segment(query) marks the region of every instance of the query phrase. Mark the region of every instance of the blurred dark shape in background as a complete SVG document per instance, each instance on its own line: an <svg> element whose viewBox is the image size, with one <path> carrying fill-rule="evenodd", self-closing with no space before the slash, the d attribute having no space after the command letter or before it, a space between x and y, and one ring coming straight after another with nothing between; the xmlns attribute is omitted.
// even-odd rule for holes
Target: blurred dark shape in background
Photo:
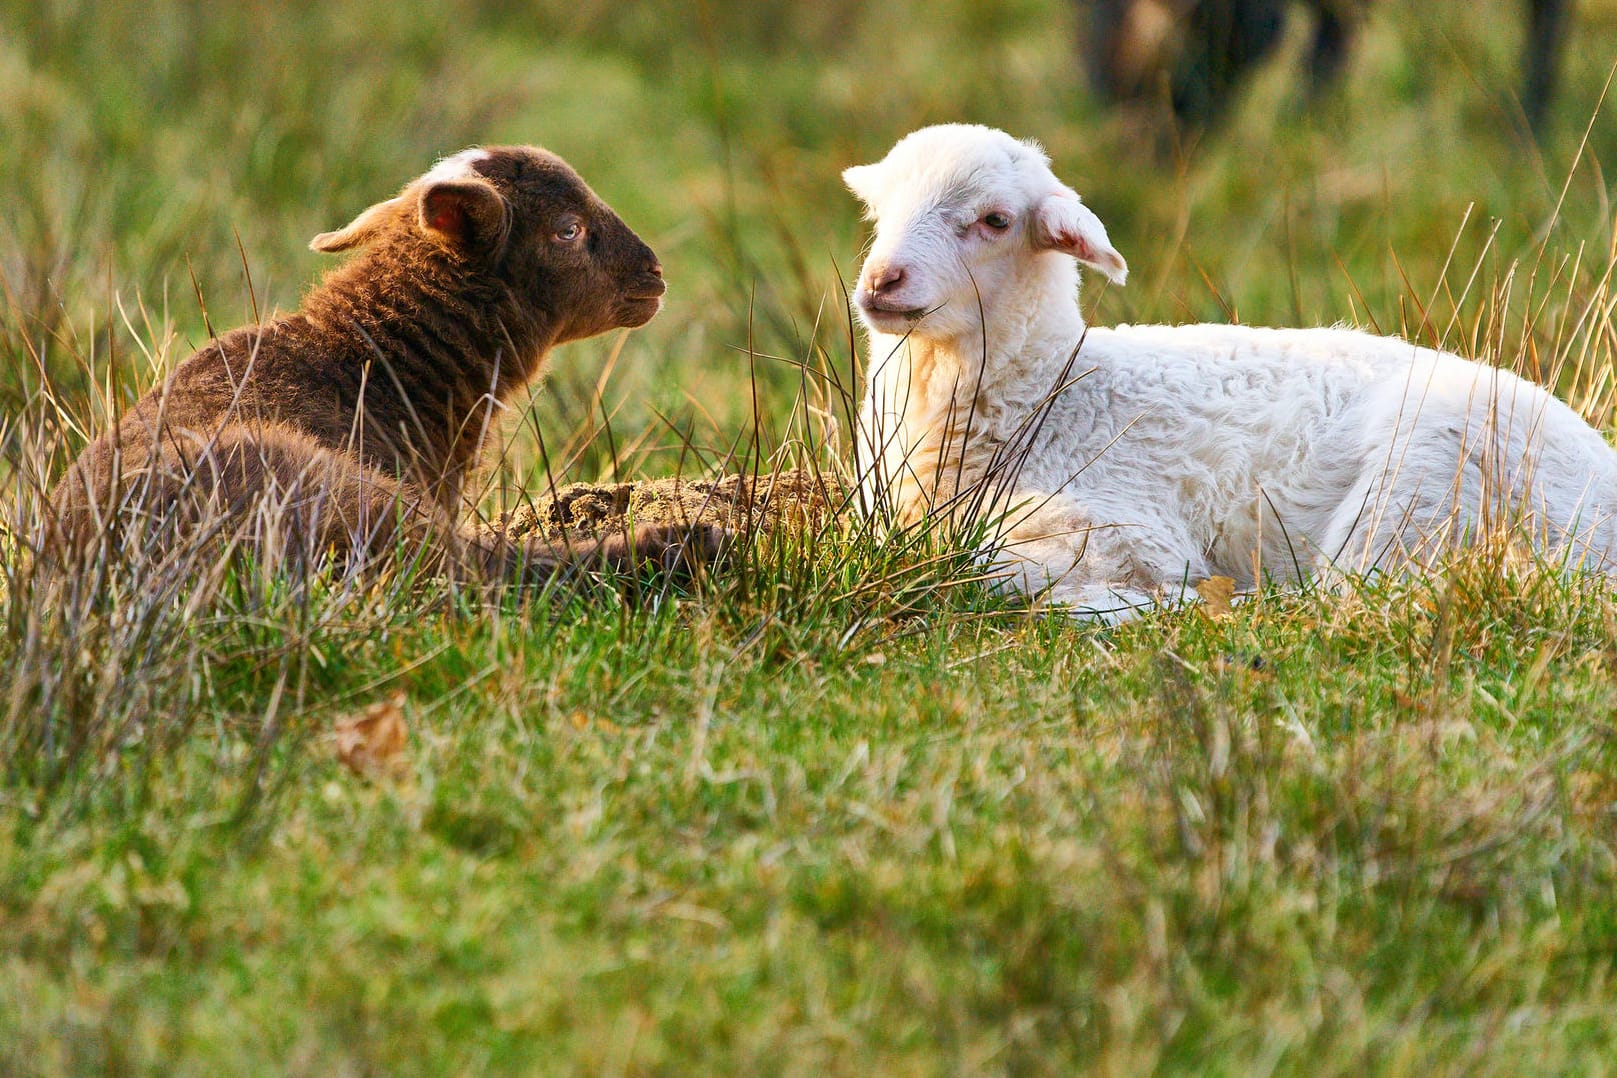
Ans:
<svg viewBox="0 0 1617 1078"><path fill-rule="evenodd" d="M1292 8L1307 7L1314 20L1312 41L1306 53L1307 95L1312 102L1338 78L1375 0L1167 0L1078 0L1090 17L1083 52L1092 87L1102 98L1117 103L1163 104L1179 130L1190 136L1216 128L1234 106L1243 83L1280 44ZM1541 135L1569 25L1570 0L1525 0L1527 23L1522 62L1521 116L1530 132Z"/></svg>

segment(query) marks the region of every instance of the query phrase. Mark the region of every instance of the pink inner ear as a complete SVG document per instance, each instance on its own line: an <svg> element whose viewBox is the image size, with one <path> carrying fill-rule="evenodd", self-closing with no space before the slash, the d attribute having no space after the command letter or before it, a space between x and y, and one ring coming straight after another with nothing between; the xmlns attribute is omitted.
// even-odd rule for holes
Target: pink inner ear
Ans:
<svg viewBox="0 0 1617 1078"><path fill-rule="evenodd" d="M434 200L436 204L429 219L429 226L436 231L457 235L465 232L466 216L463 207L455 200L443 199L445 200Z"/></svg>
<svg viewBox="0 0 1617 1078"><path fill-rule="evenodd" d="M1087 240L1075 232L1062 228L1052 233L1053 247L1069 253L1082 260L1092 260L1094 256L1094 250Z"/></svg>

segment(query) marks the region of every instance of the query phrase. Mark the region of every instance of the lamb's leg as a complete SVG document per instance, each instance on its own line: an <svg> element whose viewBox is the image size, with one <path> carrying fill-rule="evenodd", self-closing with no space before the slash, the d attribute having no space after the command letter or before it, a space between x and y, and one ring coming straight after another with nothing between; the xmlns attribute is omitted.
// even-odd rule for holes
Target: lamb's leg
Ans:
<svg viewBox="0 0 1617 1078"><path fill-rule="evenodd" d="M450 572L468 566L485 580L542 584L572 569L630 571L644 567L688 574L696 564L712 561L729 534L717 525L648 525L590 540L550 543L538 540L511 541L495 531L454 527L435 515L416 508L427 499L410 500L409 490L343 458L344 465L325 481L337 492L334 500L343 508L340 525L352 535L363 535L372 554L401 546L407 554L423 551Z"/></svg>
<svg viewBox="0 0 1617 1078"><path fill-rule="evenodd" d="M327 538L327 543L340 543L343 536L361 537L371 557L399 549L407 556L424 555L433 568L453 572L468 567L484 580L543 584L569 570L605 568L620 571L649 568L688 573L698 564L714 560L729 533L718 526L703 524L689 526L649 525L591 540L551 543L535 540L512 542L495 531L457 527L421 507L428 499L412 498L410 489L341 456L332 471L320 473L320 486L329 487L340 510L334 522L336 534Z"/></svg>
<svg viewBox="0 0 1617 1078"><path fill-rule="evenodd" d="M208 438L189 431L161 431L159 445L136 435L96 443L70 468L52 495L54 517L44 551L50 564L93 564L108 558L126 562L168 558L232 543L253 547L265 561L311 561L330 556L342 558L391 550L396 541L418 533L424 545L431 522L397 482L288 429L274 426L232 424Z"/></svg>
<svg viewBox="0 0 1617 1078"><path fill-rule="evenodd" d="M1139 590L1101 584L1091 584L1073 587L1062 584L1053 587L1049 593L1051 601L1062 606L1074 617L1110 625L1121 624L1132 620L1149 611L1174 605L1173 599Z"/></svg>
<svg viewBox="0 0 1617 1078"><path fill-rule="evenodd" d="M1391 509L1378 476L1370 475L1359 478L1334 511L1321 534L1314 566L1314 578L1328 588L1341 588L1350 576L1386 570L1400 571L1408 565L1406 553L1396 539L1397 528L1386 528L1385 514Z"/></svg>
<svg viewBox="0 0 1617 1078"><path fill-rule="evenodd" d="M169 553L187 542L233 540L256 549L264 560L308 566L328 558L375 567L393 558L431 572L465 573L487 580L543 582L572 567L631 568L642 565L688 571L695 562L712 558L725 538L722 528L645 527L630 534L571 544L511 543L494 534L466 534L409 485L368 467L353 456L326 448L297 432L273 425L233 424L209 440L172 438L155 452L136 446L114 467L109 461L94 469L75 467L60 485L56 499L58 548L89 552L112 544L127 557Z"/></svg>
<svg viewBox="0 0 1617 1078"><path fill-rule="evenodd" d="M154 487L160 497L205 521L223 518L239 538L272 562L311 565L327 559L374 567L392 559L417 564L429 572L447 571L455 553L454 527L414 488L370 467L352 455L323 446L299 432L270 424L233 424L203 446L165 445Z"/></svg>
<svg viewBox="0 0 1617 1078"><path fill-rule="evenodd" d="M989 558L992 567L1002 573L1005 584L1026 594L1042 594L1076 616L1111 623L1126 621L1150 609L1172 605L1194 595L1188 588L1211 574L1208 564L1187 534L1167 521L1133 524L1108 523L1109 513L1097 515L1069 497L1040 495L1037 508L1010 522Z"/></svg>
<svg viewBox="0 0 1617 1078"><path fill-rule="evenodd" d="M484 531L462 536L490 577L542 583L572 568L604 568L622 572L645 568L688 573L698 564L711 562L717 557L730 533L713 524L694 524L688 527L675 525L643 525L627 533L616 532L598 538L557 543L533 540L512 543L498 534Z"/></svg>
<svg viewBox="0 0 1617 1078"><path fill-rule="evenodd" d="M1388 456L1395 462L1390 466L1378 459L1370 462L1331 516L1321 535L1315 572L1325 583L1338 583L1347 574L1401 573L1431 564L1444 553L1470 537L1484 522L1484 480L1477 462L1466 460L1461 444L1442 451L1431 445L1421 447L1419 465L1406 462L1416 454L1403 452L1400 445Z"/></svg>

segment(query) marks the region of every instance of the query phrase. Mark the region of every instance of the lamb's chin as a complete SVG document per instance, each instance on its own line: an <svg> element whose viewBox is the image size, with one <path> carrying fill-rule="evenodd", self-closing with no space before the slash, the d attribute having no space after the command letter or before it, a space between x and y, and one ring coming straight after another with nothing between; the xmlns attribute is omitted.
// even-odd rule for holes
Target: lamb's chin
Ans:
<svg viewBox="0 0 1617 1078"><path fill-rule="evenodd" d="M662 310L664 299L660 297L642 297L628 298L620 303L617 325L621 328L637 328L646 324Z"/></svg>

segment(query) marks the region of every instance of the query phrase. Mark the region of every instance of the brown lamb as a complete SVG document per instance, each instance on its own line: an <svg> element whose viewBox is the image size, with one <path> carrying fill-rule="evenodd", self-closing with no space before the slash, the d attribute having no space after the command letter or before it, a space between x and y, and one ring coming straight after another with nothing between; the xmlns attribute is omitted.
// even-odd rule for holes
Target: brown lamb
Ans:
<svg viewBox="0 0 1617 1078"><path fill-rule="evenodd" d="M297 313L223 334L197 351L84 451L53 492L54 525L46 548L71 559L163 547L179 528L226 523L270 556L372 563L402 549L444 570L467 566L493 579L545 579L571 563L630 565L642 560L670 567L712 554L724 533L716 527L648 526L587 541L556 544L461 526L464 488L501 403L530 382L554 346L616 328L642 326L658 312L666 288L657 256L558 156L530 146L468 150L441 162L393 198L369 207L345 228L315 237L313 250L359 252L310 291Z"/></svg>

